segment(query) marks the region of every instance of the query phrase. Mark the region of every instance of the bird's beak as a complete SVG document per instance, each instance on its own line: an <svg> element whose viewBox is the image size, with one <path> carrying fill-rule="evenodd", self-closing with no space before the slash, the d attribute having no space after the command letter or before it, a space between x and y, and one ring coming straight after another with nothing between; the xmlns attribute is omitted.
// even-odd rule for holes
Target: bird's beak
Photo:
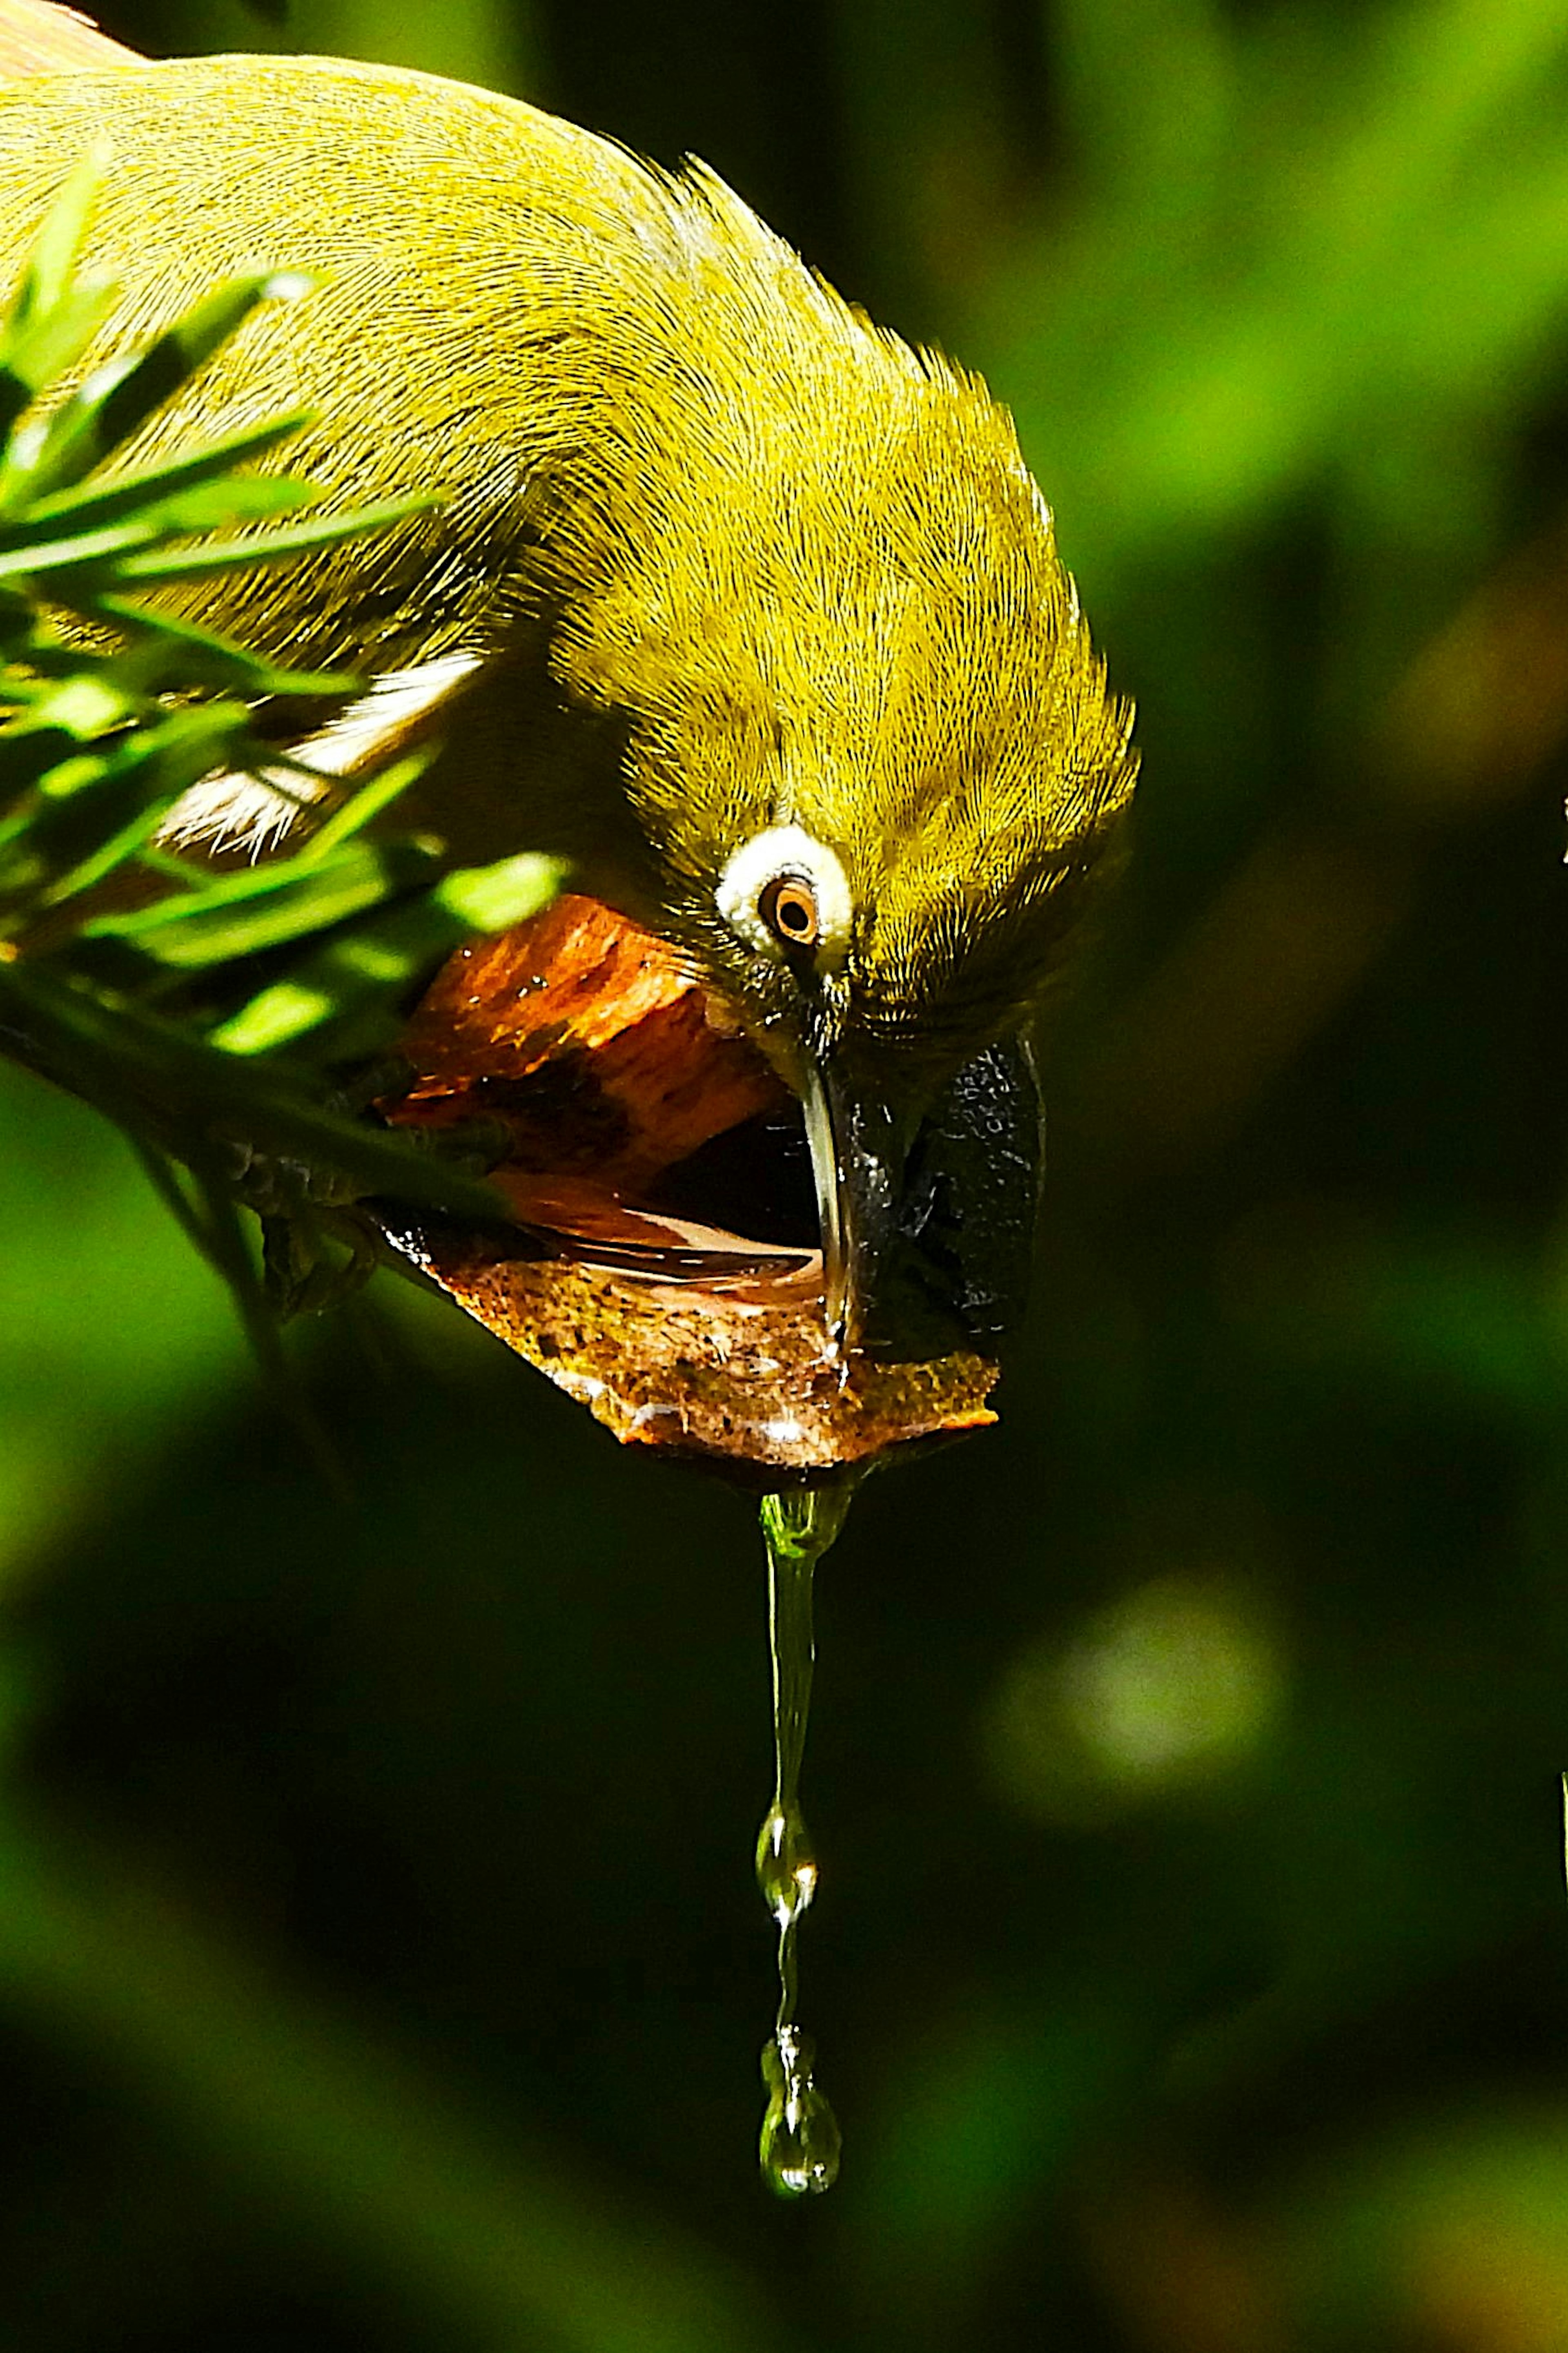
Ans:
<svg viewBox="0 0 1568 2353"><path fill-rule="evenodd" d="M826 1319L834 1347L841 1355L860 1343L881 1261L896 1229L904 1166L918 1114L900 1111L847 1078L835 1056L807 1059L803 1103L816 1197L823 1257Z"/></svg>
<svg viewBox="0 0 1568 2353"><path fill-rule="evenodd" d="M925 1100L879 1087L832 1050L805 1060L802 1092L822 1239L826 1322L835 1353L933 1354L967 1343L991 1347L1017 1322L1026 1297L1043 1167L1044 1131L1037 1085L1026 1038L1012 1035L982 1050Z"/></svg>

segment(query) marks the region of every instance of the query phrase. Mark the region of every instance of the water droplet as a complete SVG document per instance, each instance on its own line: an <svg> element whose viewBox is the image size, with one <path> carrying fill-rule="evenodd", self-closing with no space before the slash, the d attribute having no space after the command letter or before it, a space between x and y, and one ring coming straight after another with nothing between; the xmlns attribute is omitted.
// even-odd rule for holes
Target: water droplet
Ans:
<svg viewBox="0 0 1568 2353"><path fill-rule="evenodd" d="M814 1565L825 1555L842 1530L858 1479L847 1473L828 1485L770 1494L763 1499L760 1514L765 1537L771 1553Z"/></svg>
<svg viewBox="0 0 1568 2353"><path fill-rule="evenodd" d="M759 1839L756 1862L757 1881L764 1900L781 1930L790 1926L808 1906L816 1891L818 1869L803 1819L797 1810L792 1817L775 1803L764 1819Z"/></svg>
<svg viewBox="0 0 1568 2353"><path fill-rule="evenodd" d="M799 1786L815 1660L812 1601L814 1567L841 1529L856 1482L847 1475L831 1487L769 1495L762 1503L761 1518L768 1553L776 1778L773 1801L761 1827L756 1855L757 1882L778 1931L779 2000L774 2035L763 2052L763 2070L770 2096L761 2132L760 2160L765 2179L783 2196L812 2195L829 2189L838 2175L840 2132L829 2103L814 2081L815 2049L795 2022L798 1924L816 1894L819 1870L799 1803Z"/></svg>
<svg viewBox="0 0 1568 2353"><path fill-rule="evenodd" d="M761 2132L759 2153L762 2168L770 2186L784 2196L816 2195L831 2188L838 2176L842 2138L831 2105L813 2080L814 2050L810 2040L792 2026L783 2026L763 2052L762 2073L770 2096Z"/></svg>

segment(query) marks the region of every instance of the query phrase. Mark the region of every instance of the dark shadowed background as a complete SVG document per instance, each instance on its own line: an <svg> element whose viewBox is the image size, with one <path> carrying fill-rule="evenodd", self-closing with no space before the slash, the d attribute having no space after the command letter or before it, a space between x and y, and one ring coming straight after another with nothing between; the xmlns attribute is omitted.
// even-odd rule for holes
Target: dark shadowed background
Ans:
<svg viewBox="0 0 1568 2353"><path fill-rule="evenodd" d="M1558 1777L1568 1759L1568 903L1563 871L1568 690L1568 12L1559 0L445 0L440 9L125 3L105 28L150 52L289 47L392 58L508 87L668 161L695 149L874 314L981 367L1014 410L1117 681L1139 699L1144 766L1132 868L1047 1043L1052 1167L1035 1308L994 1434L869 1484L823 1576L807 1799L826 1878L803 1940L804 2005L847 2138L841 2187L804 2211L771 2202L753 2169L773 1958L750 1856L771 1780L763 1565L748 1505L714 1484L634 1461L478 1330L384 1276L355 1316L296 1334L295 1357L353 1480L334 1502L258 1392L227 1303L100 1123L19 1073L0 1073L0 1543L9 1768L0 1789L0 2339L16 2353L765 2352L1558 2353L1568 2341L1568 1938Z"/></svg>

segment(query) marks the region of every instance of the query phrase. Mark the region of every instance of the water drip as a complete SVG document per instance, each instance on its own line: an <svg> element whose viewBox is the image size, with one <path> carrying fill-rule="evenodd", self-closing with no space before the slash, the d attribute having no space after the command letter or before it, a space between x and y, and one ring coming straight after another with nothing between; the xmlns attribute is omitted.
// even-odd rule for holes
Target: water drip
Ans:
<svg viewBox="0 0 1568 2353"><path fill-rule="evenodd" d="M768 1556L775 1759L775 1795L759 1833L756 1863L758 1884L777 1928L779 2000L773 2036L763 2053L763 2076L769 2095L760 2139L760 2162L769 2185L784 2196L818 2194L831 2187L838 2172L841 2136L830 2105L815 2082L815 2048L796 2021L798 1924L817 1891L818 1868L800 1804L799 1787L814 1671L813 1582L816 1567L841 1529L854 1489L852 1477L827 1487L769 1495L760 1514Z"/></svg>

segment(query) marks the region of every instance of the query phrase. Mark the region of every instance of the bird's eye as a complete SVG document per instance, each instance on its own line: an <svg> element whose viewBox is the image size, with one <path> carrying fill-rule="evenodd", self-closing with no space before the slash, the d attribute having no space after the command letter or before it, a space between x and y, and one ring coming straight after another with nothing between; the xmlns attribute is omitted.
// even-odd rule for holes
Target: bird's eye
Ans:
<svg viewBox="0 0 1568 2353"><path fill-rule="evenodd" d="M821 919L816 892L810 879L804 875L776 875L763 888L758 900L758 913L763 922L785 947L814 948L821 937Z"/></svg>
<svg viewBox="0 0 1568 2353"><path fill-rule="evenodd" d="M856 912L848 879L837 853L796 825L769 828L737 845L729 857L714 888L717 908L740 940L752 950L778 958L781 952L809 952L813 968L836 971L849 953ZM797 963L795 976L801 981L807 967Z"/></svg>

